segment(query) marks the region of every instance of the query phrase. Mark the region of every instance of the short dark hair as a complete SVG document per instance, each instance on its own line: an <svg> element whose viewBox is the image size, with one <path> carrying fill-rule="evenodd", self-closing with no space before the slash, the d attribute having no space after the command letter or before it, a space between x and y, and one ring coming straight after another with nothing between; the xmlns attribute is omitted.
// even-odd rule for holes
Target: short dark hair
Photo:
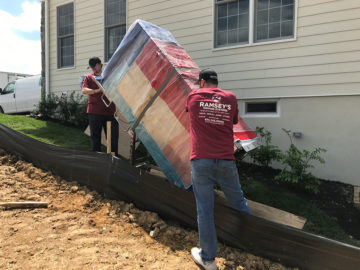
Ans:
<svg viewBox="0 0 360 270"><path fill-rule="evenodd" d="M204 69L200 71L199 76L199 82L203 79L205 82L213 84L218 85L218 78L217 74L214 70L210 69Z"/></svg>
<svg viewBox="0 0 360 270"><path fill-rule="evenodd" d="M101 64L101 61L99 57L93 57L89 59L89 66L92 68L94 68L98 63Z"/></svg>

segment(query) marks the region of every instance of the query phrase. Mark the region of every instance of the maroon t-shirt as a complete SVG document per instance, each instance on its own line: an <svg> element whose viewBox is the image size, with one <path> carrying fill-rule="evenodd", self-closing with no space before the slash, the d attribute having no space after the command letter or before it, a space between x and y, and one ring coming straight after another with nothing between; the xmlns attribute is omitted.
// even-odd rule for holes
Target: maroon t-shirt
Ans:
<svg viewBox="0 0 360 270"><path fill-rule="evenodd" d="M115 113L116 109L114 104L113 103L108 107L103 103L102 97L103 93L96 93L98 94L89 95L87 110L87 113L91 114L106 115L112 115ZM92 77L95 73L90 73L92 74L87 75L84 80L83 83L83 87L89 88L90 89L94 89L94 90L99 88L95 82L93 81ZM103 98L106 102L106 105L110 103L104 94Z"/></svg>
<svg viewBox="0 0 360 270"><path fill-rule="evenodd" d="M188 95L186 103L186 110L189 112L190 124L191 150L190 159L203 159L207 158L216 159L225 159L234 160L234 154L233 129L233 124L236 124L238 120L238 109L236 97L233 93L216 88L202 88L195 91L193 91Z"/></svg>

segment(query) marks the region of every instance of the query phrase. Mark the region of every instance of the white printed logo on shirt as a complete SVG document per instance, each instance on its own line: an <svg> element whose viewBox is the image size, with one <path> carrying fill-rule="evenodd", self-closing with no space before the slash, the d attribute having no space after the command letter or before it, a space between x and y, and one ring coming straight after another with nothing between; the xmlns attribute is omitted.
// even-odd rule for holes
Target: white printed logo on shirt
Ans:
<svg viewBox="0 0 360 270"><path fill-rule="evenodd" d="M220 95L216 94L215 93L212 97L212 100L215 102L220 102L222 97Z"/></svg>

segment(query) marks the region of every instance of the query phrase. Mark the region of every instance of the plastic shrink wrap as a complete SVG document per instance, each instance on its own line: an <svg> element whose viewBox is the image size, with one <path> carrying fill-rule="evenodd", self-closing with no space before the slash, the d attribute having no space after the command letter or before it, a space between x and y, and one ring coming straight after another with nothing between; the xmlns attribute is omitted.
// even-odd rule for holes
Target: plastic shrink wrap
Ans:
<svg viewBox="0 0 360 270"><path fill-rule="evenodd" d="M200 69L181 46L177 42L168 30L138 19L133 23L104 70L102 83L106 96L113 102L142 142L169 181L180 187L187 188L191 185L190 166L190 144L189 121L185 108L186 99L190 91L198 89L197 80ZM256 134L248 128L241 119L233 136L241 141L256 141Z"/></svg>

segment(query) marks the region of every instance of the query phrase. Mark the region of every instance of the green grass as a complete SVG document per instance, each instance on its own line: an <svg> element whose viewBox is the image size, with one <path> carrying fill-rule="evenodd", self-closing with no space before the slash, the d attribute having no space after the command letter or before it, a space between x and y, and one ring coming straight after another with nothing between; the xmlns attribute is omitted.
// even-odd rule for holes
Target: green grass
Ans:
<svg viewBox="0 0 360 270"><path fill-rule="evenodd" d="M360 246L360 242L350 238L337 223L335 219L326 214L325 212L309 202L284 188L264 183L258 180L251 179L251 180L248 179L241 182L246 197L250 199L294 214L300 216L305 217L307 221L303 229L305 231L350 244Z"/></svg>
<svg viewBox="0 0 360 270"><path fill-rule="evenodd" d="M30 137L40 141L46 143L67 148L83 150L90 150L90 138L81 130L77 128L65 126L57 123L46 121L37 120L33 118L21 115L12 115L0 114L0 123L12 129Z"/></svg>

